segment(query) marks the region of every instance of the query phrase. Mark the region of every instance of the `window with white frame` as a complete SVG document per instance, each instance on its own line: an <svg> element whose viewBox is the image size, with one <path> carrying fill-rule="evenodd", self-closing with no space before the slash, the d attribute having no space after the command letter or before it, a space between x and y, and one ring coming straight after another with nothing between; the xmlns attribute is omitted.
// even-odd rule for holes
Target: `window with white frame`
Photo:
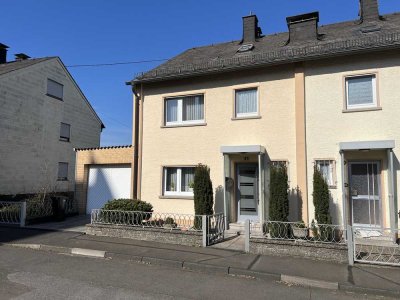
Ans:
<svg viewBox="0 0 400 300"><path fill-rule="evenodd" d="M252 88L250 89L246 89L236 90L235 93L235 117L242 118L240 117L245 117L258 116L258 103L257 88Z"/></svg>
<svg viewBox="0 0 400 300"><path fill-rule="evenodd" d="M60 131L60 141L64 141L69 142L70 140L70 124L62 123L61 122Z"/></svg>
<svg viewBox="0 0 400 300"><path fill-rule="evenodd" d="M60 181L64 181L68 180L68 163L64 162L59 162L58 165L58 180Z"/></svg>
<svg viewBox="0 0 400 300"><path fill-rule="evenodd" d="M329 187L335 187L336 185L336 180L335 171L336 173L335 166L335 161L333 160L315 160L315 164L317 168L321 173L322 175Z"/></svg>
<svg viewBox="0 0 400 300"><path fill-rule="evenodd" d="M191 96L188 96L172 98L167 98L165 101L165 125L180 125L202 123L204 122L204 95L195 95Z"/></svg>
<svg viewBox="0 0 400 300"><path fill-rule="evenodd" d="M196 169L193 167L164 167L164 172L163 176L164 184L164 195L169 196L193 196L194 171Z"/></svg>
<svg viewBox="0 0 400 300"><path fill-rule="evenodd" d="M377 100L376 75L364 75L362 76L358 76L346 77L346 103L347 109L369 108L377 106Z"/></svg>
<svg viewBox="0 0 400 300"><path fill-rule="evenodd" d="M49 79L47 79L47 95L55 98L61 100L63 99L63 85L53 80Z"/></svg>

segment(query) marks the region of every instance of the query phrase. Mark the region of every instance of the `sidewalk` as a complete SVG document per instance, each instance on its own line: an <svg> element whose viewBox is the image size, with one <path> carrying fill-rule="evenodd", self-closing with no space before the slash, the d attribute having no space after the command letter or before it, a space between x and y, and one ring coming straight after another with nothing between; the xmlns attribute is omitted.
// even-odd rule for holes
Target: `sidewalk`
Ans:
<svg viewBox="0 0 400 300"><path fill-rule="evenodd" d="M28 244L53 246L57 247L41 247L54 252L62 249L78 248L105 251L105 256L114 259L127 259L149 263L160 264L206 272L266 278L291 282L328 288L335 288L357 292L388 295L400 297L400 268L382 267L358 264L353 267L343 264L334 263L291 257L262 256L214 248L198 248L125 239L89 236L75 232L59 232L34 229L25 229L0 227L0 244Z"/></svg>

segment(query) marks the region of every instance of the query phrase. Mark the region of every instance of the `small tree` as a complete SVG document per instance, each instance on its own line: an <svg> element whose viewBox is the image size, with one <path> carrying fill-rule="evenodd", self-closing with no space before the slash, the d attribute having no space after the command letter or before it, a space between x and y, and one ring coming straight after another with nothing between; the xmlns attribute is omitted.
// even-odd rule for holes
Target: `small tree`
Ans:
<svg viewBox="0 0 400 300"><path fill-rule="evenodd" d="M329 208L329 199L330 197L328 185L322 174L316 165L314 168L313 181L313 202L315 210L315 217L318 224L331 224L332 220L331 219ZM321 239L324 240L330 240L332 233L330 226L318 226Z"/></svg>
<svg viewBox="0 0 400 300"><path fill-rule="evenodd" d="M276 166L272 165L270 171L270 193L269 212L269 216L271 221L275 221L288 222L289 210L288 188L289 190L288 181L287 168L283 165ZM275 224L271 224L270 228L270 232L272 236L276 236L285 237L287 234L287 227L284 225Z"/></svg>
<svg viewBox="0 0 400 300"><path fill-rule="evenodd" d="M195 170L193 186L195 215L213 215L213 191L212 182L210 178L210 171L209 167L205 165L200 164L196 166ZM200 229L201 225L201 221L196 218L195 221L195 227Z"/></svg>

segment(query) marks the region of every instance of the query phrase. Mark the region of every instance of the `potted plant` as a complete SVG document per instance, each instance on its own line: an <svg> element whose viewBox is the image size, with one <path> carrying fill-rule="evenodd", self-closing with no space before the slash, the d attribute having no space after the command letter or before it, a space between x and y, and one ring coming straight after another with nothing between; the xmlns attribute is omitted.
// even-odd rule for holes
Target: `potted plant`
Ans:
<svg viewBox="0 0 400 300"><path fill-rule="evenodd" d="M174 193L175 189L175 183L173 182L171 182L170 187L171 191L173 191Z"/></svg>
<svg viewBox="0 0 400 300"><path fill-rule="evenodd" d="M304 221L300 221L302 222L295 223L291 225L292 230L294 237L299 238L307 238L308 234L308 229L305 224Z"/></svg>
<svg viewBox="0 0 400 300"><path fill-rule="evenodd" d="M188 191L191 192L193 192L194 182L192 181L190 181L188 185L189 187Z"/></svg>

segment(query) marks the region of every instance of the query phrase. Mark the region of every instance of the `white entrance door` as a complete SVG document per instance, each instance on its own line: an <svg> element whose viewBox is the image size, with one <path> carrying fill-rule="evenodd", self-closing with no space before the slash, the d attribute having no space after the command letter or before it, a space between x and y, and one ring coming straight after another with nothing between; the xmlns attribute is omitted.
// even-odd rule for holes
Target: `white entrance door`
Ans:
<svg viewBox="0 0 400 300"><path fill-rule="evenodd" d="M89 172L87 196L87 204L86 213L90 214L92 209L97 209L102 208L107 201L111 199L126 198L130 198L131 176L131 168L128 166L109 165L107 166L96 166L90 167Z"/></svg>
<svg viewBox="0 0 400 300"><path fill-rule="evenodd" d="M237 164L237 183L238 215L238 222L243 222L248 219L251 220L259 220L258 211L258 169L257 164Z"/></svg>
<svg viewBox="0 0 400 300"><path fill-rule="evenodd" d="M370 227L381 227L381 204L380 181L380 167L379 162L350 162L349 167L350 191L352 215L352 223L355 226Z"/></svg>

